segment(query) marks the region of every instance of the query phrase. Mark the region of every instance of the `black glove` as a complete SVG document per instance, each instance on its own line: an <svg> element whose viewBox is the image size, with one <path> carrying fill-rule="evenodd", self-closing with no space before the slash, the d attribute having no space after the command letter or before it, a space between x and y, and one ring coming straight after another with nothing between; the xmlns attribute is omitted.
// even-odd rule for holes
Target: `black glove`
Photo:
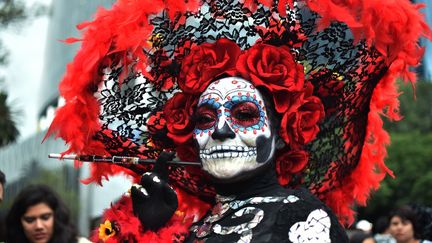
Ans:
<svg viewBox="0 0 432 243"><path fill-rule="evenodd" d="M134 214L138 218L145 229L149 229L155 231L164 225L172 217L178 206L178 201L176 193L168 184L168 169L166 163L174 158L174 153L162 152L156 162L153 171L144 173L142 177L139 185L136 184L131 187L131 194Z"/></svg>

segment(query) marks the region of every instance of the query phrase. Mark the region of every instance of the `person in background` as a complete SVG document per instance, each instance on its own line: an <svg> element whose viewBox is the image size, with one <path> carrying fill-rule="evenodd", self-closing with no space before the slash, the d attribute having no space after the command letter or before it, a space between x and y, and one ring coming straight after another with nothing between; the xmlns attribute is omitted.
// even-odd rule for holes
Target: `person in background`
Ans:
<svg viewBox="0 0 432 243"><path fill-rule="evenodd" d="M374 235L374 239L375 239L377 243L394 243L396 242L394 238L391 235L389 231L389 218L386 216L380 216L373 225L372 231Z"/></svg>
<svg viewBox="0 0 432 243"><path fill-rule="evenodd" d="M350 237L349 242L352 243L376 243L376 242L371 234L367 232L365 232L361 230L356 230Z"/></svg>
<svg viewBox="0 0 432 243"><path fill-rule="evenodd" d="M390 224L389 229L391 234L395 239L397 243L432 243L431 241L421 239L421 227L418 223L416 214L414 210L407 206L404 206L397 209L390 213Z"/></svg>
<svg viewBox="0 0 432 243"><path fill-rule="evenodd" d="M4 189L6 181L6 178L4 173L0 170L0 205L3 201L4 197ZM0 215L0 242L3 242L4 240L6 229L5 231L5 227L4 216L2 212Z"/></svg>
<svg viewBox="0 0 432 243"><path fill-rule="evenodd" d="M3 200L4 190L4 186L6 182L6 178L4 173L0 170L0 204Z"/></svg>
<svg viewBox="0 0 432 243"><path fill-rule="evenodd" d="M75 227L71 220L68 208L64 204L58 195L47 186L43 185L30 185L21 191L14 201L6 218L7 230L6 242L11 243L19 242L22 243L66 243L87 242L89 241L79 241Z"/></svg>

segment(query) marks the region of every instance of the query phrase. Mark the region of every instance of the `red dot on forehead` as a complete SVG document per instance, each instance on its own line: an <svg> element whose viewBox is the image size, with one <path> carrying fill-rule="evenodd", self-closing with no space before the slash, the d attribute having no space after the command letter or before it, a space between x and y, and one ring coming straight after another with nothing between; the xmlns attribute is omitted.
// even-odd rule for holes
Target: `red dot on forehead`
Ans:
<svg viewBox="0 0 432 243"><path fill-rule="evenodd" d="M219 82L219 80L213 82L216 84L220 83Z"/></svg>
<svg viewBox="0 0 432 243"><path fill-rule="evenodd" d="M232 80L232 84L237 84L239 82L236 80Z"/></svg>
<svg viewBox="0 0 432 243"><path fill-rule="evenodd" d="M254 89L256 88L252 85L250 85L251 90L252 89Z"/></svg>

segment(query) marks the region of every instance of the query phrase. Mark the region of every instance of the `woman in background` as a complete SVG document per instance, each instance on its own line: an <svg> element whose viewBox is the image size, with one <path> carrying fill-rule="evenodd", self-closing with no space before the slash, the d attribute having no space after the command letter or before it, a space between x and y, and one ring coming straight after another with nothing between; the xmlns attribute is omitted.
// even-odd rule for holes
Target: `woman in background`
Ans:
<svg viewBox="0 0 432 243"><path fill-rule="evenodd" d="M418 223L416 214L414 210L407 206L402 207L397 209L390 213L390 227L389 227L391 235L395 238L397 243L432 243L431 241L425 240L421 240L421 225Z"/></svg>
<svg viewBox="0 0 432 243"><path fill-rule="evenodd" d="M13 243L17 242L24 243L73 243L78 242L77 232L70 218L69 210L55 192L51 190L48 186L42 185L30 185L22 190L16 198L7 216L6 222L7 224L7 242Z"/></svg>

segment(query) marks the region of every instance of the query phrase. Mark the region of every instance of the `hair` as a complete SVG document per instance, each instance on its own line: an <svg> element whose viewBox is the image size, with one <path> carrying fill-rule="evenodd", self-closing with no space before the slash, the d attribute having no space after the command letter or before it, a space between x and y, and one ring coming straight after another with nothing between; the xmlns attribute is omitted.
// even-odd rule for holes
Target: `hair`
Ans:
<svg viewBox="0 0 432 243"><path fill-rule="evenodd" d="M407 206L403 206L401 207L396 209L391 212L389 216L389 218L390 222L392 218L396 216L400 217L402 220L406 220L410 221L413 226L414 236L417 240L421 238L421 227L418 222L418 219L416 213L411 207Z"/></svg>
<svg viewBox="0 0 432 243"><path fill-rule="evenodd" d="M380 234L385 233L389 226L389 218L386 216L380 216L373 225L372 230L373 233L376 234Z"/></svg>
<svg viewBox="0 0 432 243"><path fill-rule="evenodd" d="M54 211L54 222L53 235L49 242L52 243L73 243L77 242L77 235L75 227L71 221L69 211L57 194L47 186L43 185L30 185L22 190L16 198L6 218L7 230L7 242L16 242L25 243L29 242L24 233L24 230L21 221L22 216L25 214L29 207L33 206L40 203L45 203Z"/></svg>
<svg viewBox="0 0 432 243"><path fill-rule="evenodd" d="M4 186L6 182L6 177L4 173L0 170L0 184Z"/></svg>
<svg viewBox="0 0 432 243"><path fill-rule="evenodd" d="M355 231L351 236L349 242L352 243L363 243L363 241L370 238L371 239L373 239L373 236L371 234L361 231Z"/></svg>

